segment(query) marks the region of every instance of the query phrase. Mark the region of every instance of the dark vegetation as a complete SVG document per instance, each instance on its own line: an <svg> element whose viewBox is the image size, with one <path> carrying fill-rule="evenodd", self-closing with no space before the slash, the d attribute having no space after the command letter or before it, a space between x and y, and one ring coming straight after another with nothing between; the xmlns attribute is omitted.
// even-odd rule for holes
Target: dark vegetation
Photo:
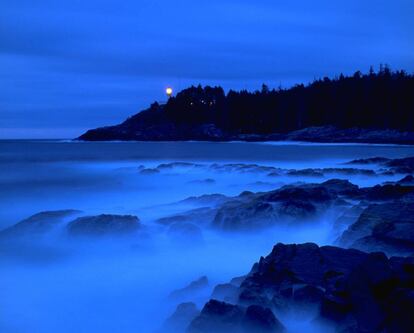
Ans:
<svg viewBox="0 0 414 333"><path fill-rule="evenodd" d="M327 78L319 79L307 85L299 84L287 89L269 89L265 84L260 91L250 92L243 90L238 92L231 90L226 94L222 87L191 87L180 92L163 105L154 102L150 108L131 117L119 125L89 131L79 138L89 140L119 139L124 140L150 140L213 139L220 140L233 139L237 136L282 134L311 127L324 127L329 126L339 130L361 128L369 130L394 130L404 132L414 132L414 76L403 71L391 71L388 66L381 66L377 73L372 68L367 75L357 71L353 76L341 75L333 79ZM353 132L345 134L352 136L361 134Z"/></svg>

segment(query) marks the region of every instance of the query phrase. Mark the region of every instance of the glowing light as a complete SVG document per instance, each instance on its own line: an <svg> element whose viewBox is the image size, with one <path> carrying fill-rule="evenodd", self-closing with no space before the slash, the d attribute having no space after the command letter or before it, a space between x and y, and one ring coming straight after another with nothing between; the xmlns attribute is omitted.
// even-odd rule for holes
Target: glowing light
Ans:
<svg viewBox="0 0 414 333"><path fill-rule="evenodd" d="M171 96L173 92L172 88L168 87L167 89L166 87L166 94L169 96Z"/></svg>

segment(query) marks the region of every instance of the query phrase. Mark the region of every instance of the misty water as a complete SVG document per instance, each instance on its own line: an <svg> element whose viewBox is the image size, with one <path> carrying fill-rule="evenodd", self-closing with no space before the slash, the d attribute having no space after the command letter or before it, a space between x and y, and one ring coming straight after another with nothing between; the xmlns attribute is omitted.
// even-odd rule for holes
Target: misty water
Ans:
<svg viewBox="0 0 414 333"><path fill-rule="evenodd" d="M201 227L202 237L170 234L158 219L202 207L213 207L216 203L213 199L200 202L185 199L190 197L216 193L234 197L245 191L270 191L295 182L320 182L332 178L343 178L362 186L370 186L399 178L395 176L378 176L331 174L320 177L271 176L260 168L252 167L243 171L233 169L227 165L238 163L289 169L344 167L344 163L353 159L380 156L394 158L414 156L414 147L385 145L336 145L285 143L222 143L172 142L144 143L136 142L90 143L63 141L0 141L0 228L4 229L38 212L76 208L83 215L116 214L139 216L142 232L132 236L100 239L94 238L69 238L65 233L65 224L40 239L29 239L0 243L0 332L32 333L73 332L119 332L152 333L160 329L164 320L174 311L177 302L167 297L171 292L185 286L202 276L208 276L209 288L190 297L201 307L216 284L226 282L234 277L246 274L260 257L268 254L277 242L296 243L311 241L320 244L332 244L337 236L332 228L335 212L328 212L320 217L317 223L245 233L216 231L194 214L192 223ZM291 324L290 332L302 331Z"/></svg>

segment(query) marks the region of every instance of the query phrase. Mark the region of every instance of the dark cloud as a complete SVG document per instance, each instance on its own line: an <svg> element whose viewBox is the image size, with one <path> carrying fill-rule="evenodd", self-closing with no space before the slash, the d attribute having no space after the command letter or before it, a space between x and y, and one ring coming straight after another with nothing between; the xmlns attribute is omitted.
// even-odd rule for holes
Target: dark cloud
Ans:
<svg viewBox="0 0 414 333"><path fill-rule="evenodd" d="M408 0L384 1L379 0L315 1L296 0L280 3L272 0L252 1L243 0L177 1L143 1L73 0L51 1L7 0L0 5L0 117L3 138L13 132L13 127L20 136L23 128L38 133L35 129L72 128L76 130L116 122L146 106L154 99L163 100L163 89L168 83L179 89L191 84L219 84L227 88L241 88L256 89L263 81L275 86L291 84L341 72L350 73L358 69L367 70L371 64L388 63L395 68L414 69L414 24L412 18L414 3Z"/></svg>

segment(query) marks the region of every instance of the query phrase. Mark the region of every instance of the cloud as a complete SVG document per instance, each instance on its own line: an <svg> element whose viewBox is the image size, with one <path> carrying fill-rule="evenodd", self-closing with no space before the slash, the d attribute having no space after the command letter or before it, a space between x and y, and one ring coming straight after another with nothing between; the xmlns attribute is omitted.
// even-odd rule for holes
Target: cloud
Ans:
<svg viewBox="0 0 414 333"><path fill-rule="evenodd" d="M149 104L153 99L163 99L163 88L170 83L177 88L200 83L222 84L225 88L256 88L262 82L289 85L297 81L308 81L316 77L368 69L370 64L388 63L392 66L412 71L414 67L414 24L410 17L414 4L409 0L387 1L316 1L295 0L283 3L267 0L253 2L245 0L212 0L202 3L194 1L113 1L45 0L38 2L26 0L9 0L0 5L0 85L5 88L0 91L0 119L5 127L27 128L60 126L63 118L68 127L79 128L102 125L115 122Z"/></svg>

